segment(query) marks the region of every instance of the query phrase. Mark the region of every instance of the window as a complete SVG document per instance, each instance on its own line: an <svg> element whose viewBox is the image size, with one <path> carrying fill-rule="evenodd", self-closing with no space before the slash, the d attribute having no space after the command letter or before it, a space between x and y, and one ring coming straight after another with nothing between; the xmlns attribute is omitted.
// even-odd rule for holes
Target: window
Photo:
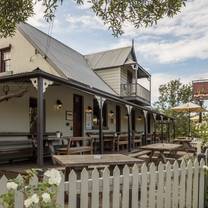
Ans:
<svg viewBox="0 0 208 208"><path fill-rule="evenodd" d="M10 66L11 60L11 55L10 50L11 52L11 46L8 46L10 47L0 49L0 72L4 72L12 70L11 69L11 64Z"/></svg>
<svg viewBox="0 0 208 208"><path fill-rule="evenodd" d="M93 102L93 128L96 129L99 127L99 107L98 103L96 99L94 99ZM107 128L108 124L108 119L107 106L106 101L103 106L102 112L103 118L103 127L106 128Z"/></svg>

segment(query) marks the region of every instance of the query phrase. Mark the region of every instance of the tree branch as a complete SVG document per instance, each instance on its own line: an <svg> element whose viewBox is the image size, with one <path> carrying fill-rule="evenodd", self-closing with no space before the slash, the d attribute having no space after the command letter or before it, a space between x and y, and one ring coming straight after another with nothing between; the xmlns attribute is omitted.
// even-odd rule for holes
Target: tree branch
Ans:
<svg viewBox="0 0 208 208"><path fill-rule="evenodd" d="M6 100L8 101L9 99L21 97L28 91L26 90L22 90L16 93L13 93L6 95L0 97L0 102L2 102Z"/></svg>

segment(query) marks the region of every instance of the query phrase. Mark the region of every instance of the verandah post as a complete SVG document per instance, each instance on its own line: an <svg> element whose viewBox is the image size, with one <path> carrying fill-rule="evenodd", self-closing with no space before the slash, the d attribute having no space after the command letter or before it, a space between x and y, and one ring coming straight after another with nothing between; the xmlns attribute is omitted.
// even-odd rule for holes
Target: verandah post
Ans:
<svg viewBox="0 0 208 208"><path fill-rule="evenodd" d="M99 105L99 142L100 150L100 154L103 154L104 152L104 148L103 133L103 105L106 99L98 96L95 96Z"/></svg>
<svg viewBox="0 0 208 208"><path fill-rule="evenodd" d="M132 144L131 139L131 130L132 132L131 125L131 114L132 106L128 105L126 105L127 110L128 122L128 152L131 152L131 148Z"/></svg>
<svg viewBox="0 0 208 208"><path fill-rule="evenodd" d="M143 109L144 117L144 144L148 143L147 142L147 124L148 126L147 119L147 114L148 112L144 110Z"/></svg>
<svg viewBox="0 0 208 208"><path fill-rule="evenodd" d="M37 160L38 166L43 166L44 163L43 158L43 143L44 125L44 100L43 83L43 79L42 77L38 77L38 83L37 100Z"/></svg>

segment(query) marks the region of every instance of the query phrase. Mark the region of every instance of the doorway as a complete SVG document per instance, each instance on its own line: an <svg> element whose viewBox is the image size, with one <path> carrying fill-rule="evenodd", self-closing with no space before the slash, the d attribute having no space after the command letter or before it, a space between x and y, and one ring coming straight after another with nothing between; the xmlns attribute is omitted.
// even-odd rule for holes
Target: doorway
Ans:
<svg viewBox="0 0 208 208"><path fill-rule="evenodd" d="M116 105L116 132L120 132L121 130L121 111L120 106Z"/></svg>
<svg viewBox="0 0 208 208"><path fill-rule="evenodd" d="M73 136L77 137L82 136L83 130L83 97L79 95L76 95L76 93L73 97Z"/></svg>

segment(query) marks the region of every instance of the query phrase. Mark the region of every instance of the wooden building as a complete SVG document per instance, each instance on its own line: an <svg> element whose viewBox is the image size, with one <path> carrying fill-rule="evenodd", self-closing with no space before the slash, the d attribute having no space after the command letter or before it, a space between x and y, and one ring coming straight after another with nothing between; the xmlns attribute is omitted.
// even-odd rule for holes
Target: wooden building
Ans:
<svg viewBox="0 0 208 208"><path fill-rule="evenodd" d="M85 55L83 55L37 29L28 24L22 24L18 26L15 36L11 38L0 39L0 133L0 158L4 156L9 160L19 155L15 149L19 149L21 153L28 154L29 148L22 148L26 145L31 146L30 139L35 136L37 141L37 159L39 165L43 165L44 147L44 138L55 133L65 136L83 136L89 133L97 132L99 135L99 152L104 153L103 133L108 132L115 132L113 133L126 132L128 135L128 150L131 151L132 147L132 132L141 132L144 136L143 143L145 143L149 134L155 132L155 123L156 117L162 119L166 117L162 114L151 109L151 75L138 64L133 46ZM14 153L10 159L6 153L9 148ZM147 82L147 89L141 83ZM173 119L165 119L171 122Z"/></svg>

